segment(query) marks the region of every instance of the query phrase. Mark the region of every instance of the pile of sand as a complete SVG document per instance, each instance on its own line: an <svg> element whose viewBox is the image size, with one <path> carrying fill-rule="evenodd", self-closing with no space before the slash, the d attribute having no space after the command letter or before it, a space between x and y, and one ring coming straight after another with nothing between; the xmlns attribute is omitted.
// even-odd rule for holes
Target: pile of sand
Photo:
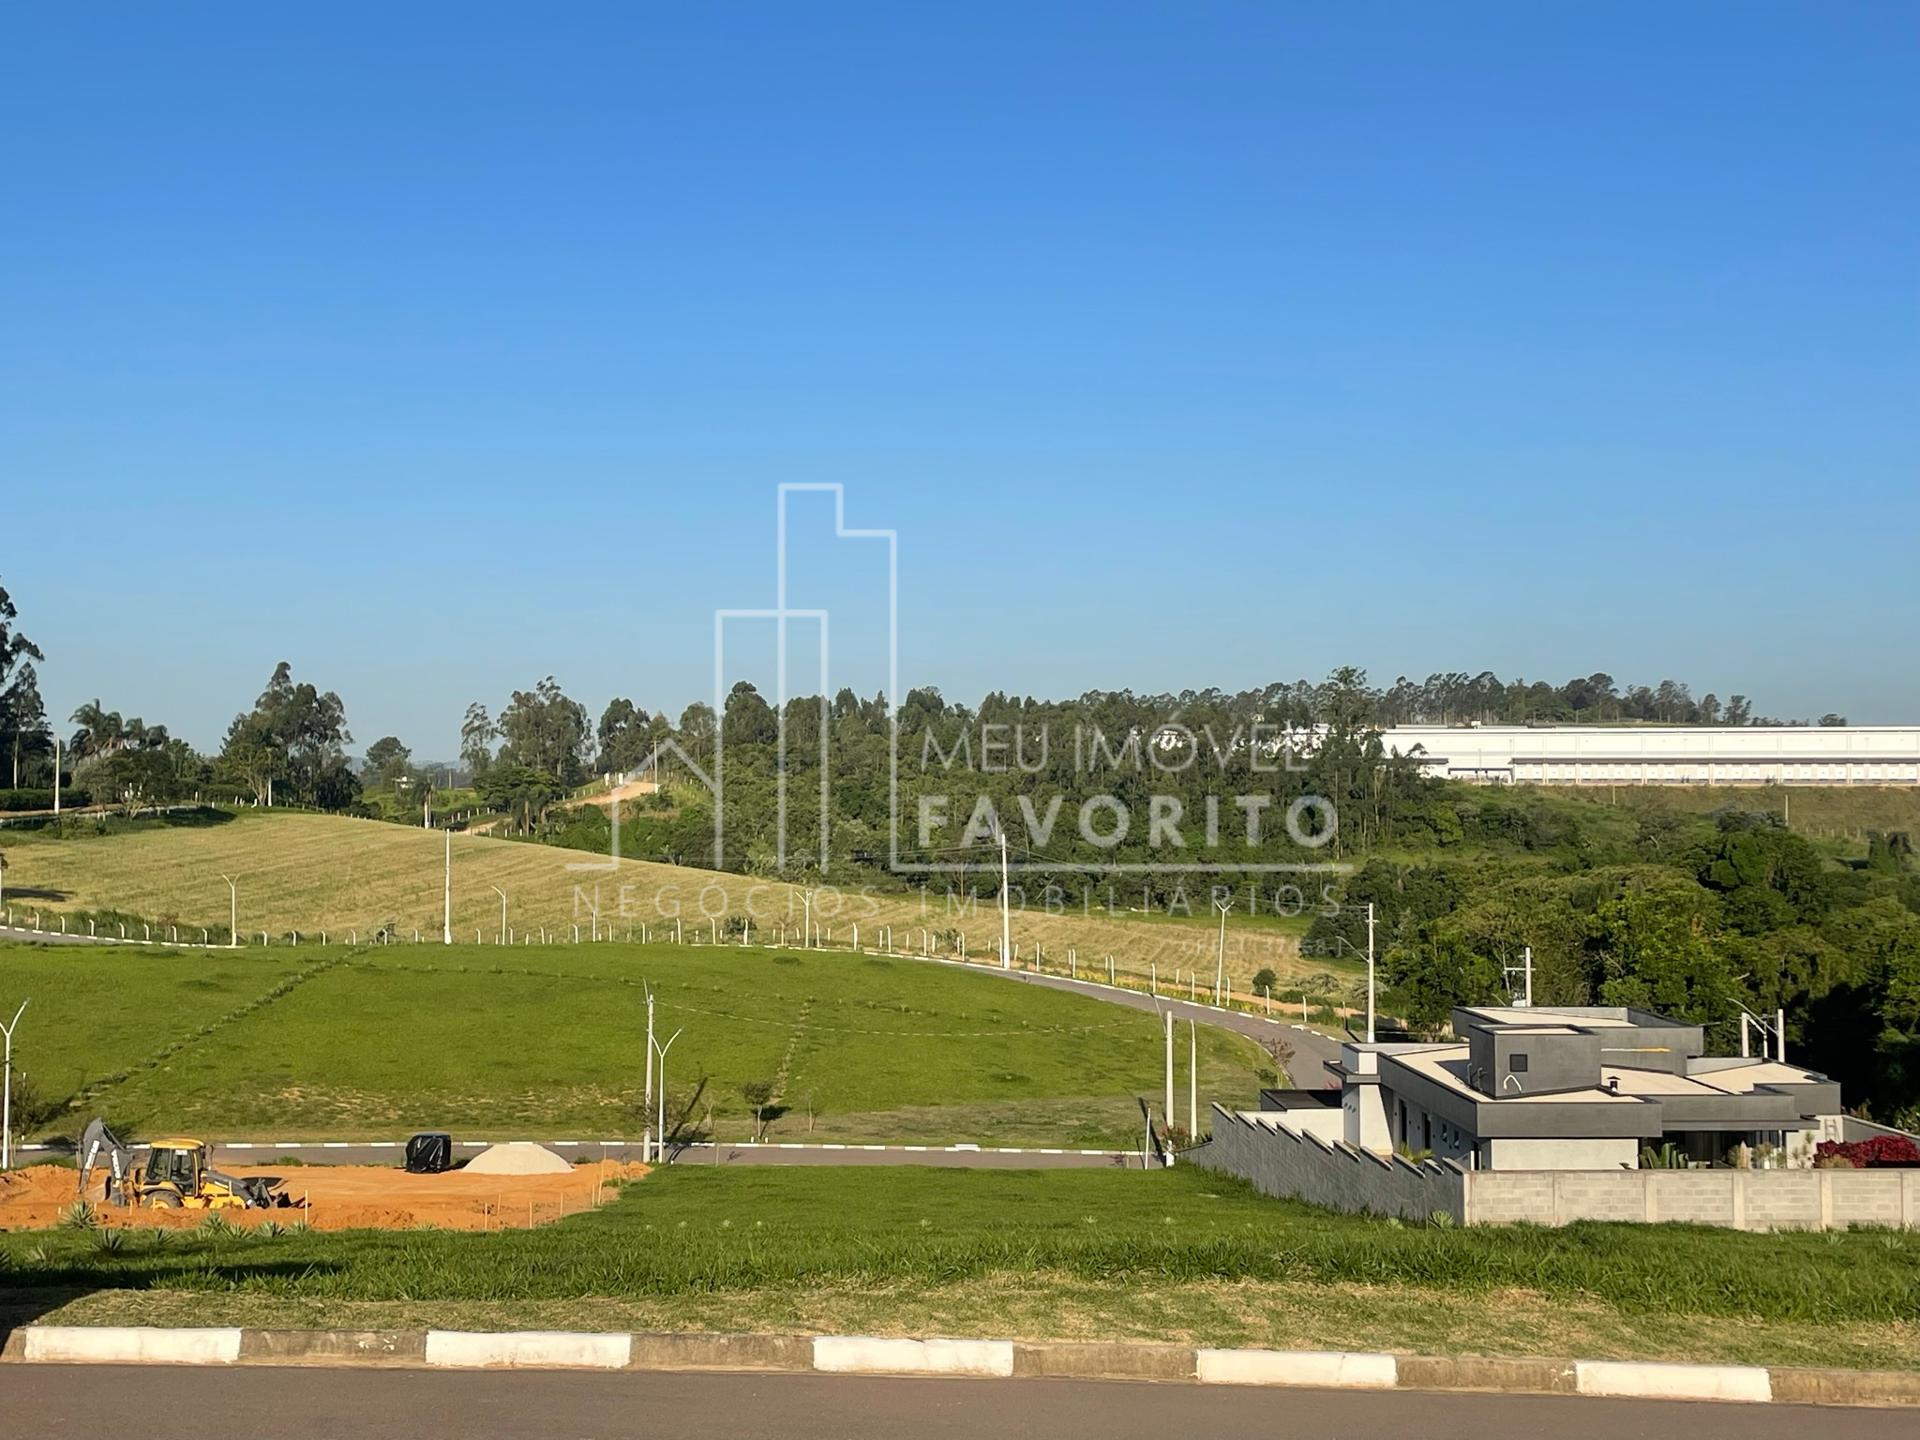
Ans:
<svg viewBox="0 0 1920 1440"><path fill-rule="evenodd" d="M528 1227L593 1208L616 1193L612 1181L637 1179L647 1173L647 1166L610 1162L562 1168L566 1172L526 1175L471 1173L466 1170L419 1176L391 1166L221 1166L224 1172L236 1175L277 1174L284 1180L282 1191L305 1208L233 1209L219 1212L223 1219L238 1225L309 1223L315 1229L435 1227L474 1230ZM40 1229L55 1226L77 1198L74 1170L52 1165L36 1165L0 1176L0 1230ZM86 1195L101 1224L190 1228L205 1222L207 1211L131 1209L103 1203L103 1181L96 1176Z"/></svg>
<svg viewBox="0 0 1920 1440"><path fill-rule="evenodd" d="M466 1173L480 1175L543 1175L567 1173L573 1169L571 1163L553 1151L532 1142L509 1142L492 1145L469 1161L463 1168Z"/></svg>

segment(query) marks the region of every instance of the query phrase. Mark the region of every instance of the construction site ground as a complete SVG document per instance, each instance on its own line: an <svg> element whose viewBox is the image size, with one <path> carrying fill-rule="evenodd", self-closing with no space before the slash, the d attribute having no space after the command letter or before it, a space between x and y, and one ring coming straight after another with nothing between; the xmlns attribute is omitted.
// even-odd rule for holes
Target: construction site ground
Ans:
<svg viewBox="0 0 1920 1440"><path fill-rule="evenodd" d="M223 1166L223 1172L237 1176L278 1175L284 1180L281 1190L296 1202L294 1208L224 1209L217 1213L235 1225L306 1223L319 1230L367 1228L402 1229L422 1226L466 1230L529 1228L588 1210L613 1197L619 1184L645 1176L648 1167L626 1161L579 1164L568 1173L531 1175L468 1174L458 1170L437 1174L412 1174L393 1166ZM61 1165L35 1165L0 1176L0 1230L44 1229L62 1223L78 1199L74 1170ZM96 1174L86 1193L99 1222L111 1226L160 1226L186 1229L203 1222L211 1212L199 1209L129 1209L103 1202L103 1181Z"/></svg>

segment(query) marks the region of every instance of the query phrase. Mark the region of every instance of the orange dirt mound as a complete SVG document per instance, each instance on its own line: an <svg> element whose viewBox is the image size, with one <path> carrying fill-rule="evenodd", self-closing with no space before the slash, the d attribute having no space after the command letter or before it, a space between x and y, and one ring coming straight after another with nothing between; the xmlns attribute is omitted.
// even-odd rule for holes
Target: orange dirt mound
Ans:
<svg viewBox="0 0 1920 1440"><path fill-rule="evenodd" d="M631 1163L607 1162L575 1166L569 1174L516 1175L412 1174L398 1168L371 1166L256 1167L224 1165L223 1171L237 1176L276 1174L282 1177L281 1191L306 1208L228 1209L217 1213L237 1225L308 1223L317 1229L437 1227L470 1230L525 1228L591 1209L614 1194L612 1182L639 1179L649 1167ZM40 1229L57 1225L77 1199L73 1170L43 1164L0 1176L0 1229ZM87 1196L102 1224L188 1228L205 1221L208 1211L127 1209L103 1203L103 1181L94 1179Z"/></svg>

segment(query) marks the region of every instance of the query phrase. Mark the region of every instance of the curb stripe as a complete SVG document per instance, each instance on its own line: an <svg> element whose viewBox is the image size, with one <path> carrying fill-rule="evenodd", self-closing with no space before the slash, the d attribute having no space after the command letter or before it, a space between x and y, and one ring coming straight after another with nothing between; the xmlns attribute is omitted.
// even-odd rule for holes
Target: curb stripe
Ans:
<svg viewBox="0 0 1920 1440"><path fill-rule="evenodd" d="M1147 1378L1221 1384L1454 1392L1551 1393L1728 1403L1811 1403L1832 1406L1920 1406L1920 1376L1913 1372L1566 1360L1537 1357L1421 1357L1380 1353L1206 1349L1155 1343L1022 1342L937 1338L629 1333L297 1330L33 1325L19 1328L0 1355L8 1363L383 1366L413 1364L445 1369L530 1368L661 1371L720 1369L759 1373L805 1370L837 1374Z"/></svg>
<svg viewBox="0 0 1920 1440"><path fill-rule="evenodd" d="M1649 1398L1710 1400L1728 1402L1768 1402L1773 1398L1769 1370L1759 1367L1580 1361L1575 1364L1577 1392L1584 1395Z"/></svg>
<svg viewBox="0 0 1920 1440"><path fill-rule="evenodd" d="M933 1339L924 1340L862 1337L817 1337L813 1343L813 1369L828 1373L914 1374L949 1374L1006 1377L1013 1375L1014 1349L1012 1342Z"/></svg>
<svg viewBox="0 0 1920 1440"><path fill-rule="evenodd" d="M1399 1379L1394 1355L1370 1353L1202 1349L1196 1351L1196 1374L1201 1383L1218 1384L1336 1387L1340 1388L1395 1388Z"/></svg>
<svg viewBox="0 0 1920 1440"><path fill-rule="evenodd" d="M26 1362L79 1363L233 1364L239 1357L242 1333L238 1328L194 1329L188 1328L27 1326L21 1354Z"/></svg>
<svg viewBox="0 0 1920 1440"><path fill-rule="evenodd" d="M429 1367L460 1368L518 1367L559 1368L625 1369L631 1359L632 1335L628 1333L522 1332L467 1332L432 1330L427 1333L424 1360Z"/></svg>

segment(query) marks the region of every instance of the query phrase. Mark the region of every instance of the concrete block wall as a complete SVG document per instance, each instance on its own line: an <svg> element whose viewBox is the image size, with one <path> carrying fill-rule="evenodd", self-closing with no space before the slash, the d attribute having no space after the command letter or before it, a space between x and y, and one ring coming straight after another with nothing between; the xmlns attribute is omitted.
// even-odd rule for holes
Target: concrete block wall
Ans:
<svg viewBox="0 0 1920 1440"><path fill-rule="evenodd" d="M1268 1195L1298 1198L1333 1209L1425 1220L1444 1212L1458 1222L1464 1221L1464 1170L1448 1161L1414 1163L1289 1130L1213 1107L1213 1140L1190 1154L1192 1163L1240 1177Z"/></svg>
<svg viewBox="0 0 1920 1440"><path fill-rule="evenodd" d="M1854 1225L1920 1228L1920 1169L1844 1170L1465 1170L1450 1161L1407 1162L1341 1143L1331 1143L1214 1107L1213 1142L1192 1153L1192 1163L1239 1176L1266 1194L1298 1198L1333 1209L1422 1220L1441 1212L1467 1224L1527 1223L1558 1226L1582 1220L1713 1225L1744 1230L1841 1229Z"/></svg>

